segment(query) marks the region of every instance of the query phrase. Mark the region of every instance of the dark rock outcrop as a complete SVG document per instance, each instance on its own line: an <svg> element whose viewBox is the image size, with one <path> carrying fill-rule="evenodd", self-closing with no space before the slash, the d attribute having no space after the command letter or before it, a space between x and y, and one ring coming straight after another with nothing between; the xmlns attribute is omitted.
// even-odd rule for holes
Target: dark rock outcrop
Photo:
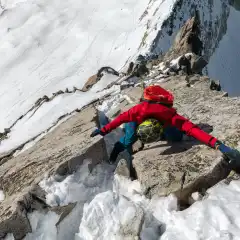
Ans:
<svg viewBox="0 0 240 240"><path fill-rule="evenodd" d="M92 88L92 86L96 84L97 82L101 80L102 77L104 72L110 74L117 76L119 76L119 73L115 70L113 68L106 66L108 67L103 67L98 70L97 74L94 75L90 77L84 85L82 89L83 92L85 92Z"/></svg>
<svg viewBox="0 0 240 240"><path fill-rule="evenodd" d="M164 57L164 59L169 59L171 60L181 55L183 55L187 53L193 53L197 55L201 55L202 54L203 46L199 36L200 35L199 24L197 17L193 17L192 19L188 20L178 33L172 46L170 50Z"/></svg>

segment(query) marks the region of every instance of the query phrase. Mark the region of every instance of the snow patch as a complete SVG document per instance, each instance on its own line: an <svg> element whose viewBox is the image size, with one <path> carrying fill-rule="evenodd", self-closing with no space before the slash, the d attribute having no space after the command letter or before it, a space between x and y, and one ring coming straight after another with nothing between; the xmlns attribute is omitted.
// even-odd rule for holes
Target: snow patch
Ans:
<svg viewBox="0 0 240 240"><path fill-rule="evenodd" d="M5 195L3 191L4 190L0 190L0 202L3 201L4 201L5 197Z"/></svg>
<svg viewBox="0 0 240 240"><path fill-rule="evenodd" d="M6 240L15 240L13 234L7 234L7 236L3 239Z"/></svg>
<svg viewBox="0 0 240 240"><path fill-rule="evenodd" d="M63 206L73 202L83 202L83 203L88 201L98 193L106 190L107 189L111 189L111 184L113 167L106 164L101 165L101 164L97 165L91 173L87 165L91 162L86 160L82 166L77 172L72 175L67 176L64 180L60 181L56 181L60 176L53 176L47 179L42 180L39 185L45 190L47 194L46 198L47 202L50 206Z"/></svg>
<svg viewBox="0 0 240 240"><path fill-rule="evenodd" d="M72 213L58 226L61 234L65 231L65 236L75 236L75 240L108 239L118 240L141 235L141 239L151 239L180 240L220 239L228 240L232 239L236 240L240 238L240 181L233 181L228 185L221 182L207 191L206 197L201 201L197 201L190 207L183 211L178 211L177 202L176 198L172 194L168 197L148 199L143 195L144 190L138 181L133 181L121 176L115 175L114 178L110 177L107 181L103 180L99 181L98 173L102 176L112 175L112 170L107 169L108 165L99 165L93 175L87 171L86 162L79 171L61 181L48 180L48 183L41 184L50 195L54 193L54 199L49 202L54 205L57 204L63 205L72 202L78 201L78 205L74 208ZM49 213L48 228L44 230L45 224L33 228L32 238L28 235L26 239L41 239L42 234L49 234L51 240L62 239L63 235L55 235L55 225L58 218L53 213ZM39 222L39 213L32 213L35 217L31 219L31 225L36 226L36 221ZM78 232L71 227L67 228L72 221L79 222L79 228ZM73 213L78 210L78 214Z"/></svg>
<svg viewBox="0 0 240 240"><path fill-rule="evenodd" d="M25 240L31 240L35 239L38 240L43 239L50 240L57 239L57 230L56 226L55 226L58 221L60 216L53 212L49 212L46 214L41 213L37 212L32 213L28 214L28 218L30 221L32 229L32 233L28 233L26 237L25 236Z"/></svg>

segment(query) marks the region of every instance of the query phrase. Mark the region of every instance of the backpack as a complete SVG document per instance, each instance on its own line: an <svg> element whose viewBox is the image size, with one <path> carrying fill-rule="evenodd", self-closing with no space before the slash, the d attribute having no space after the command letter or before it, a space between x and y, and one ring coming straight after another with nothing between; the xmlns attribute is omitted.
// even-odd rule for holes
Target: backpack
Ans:
<svg viewBox="0 0 240 240"><path fill-rule="evenodd" d="M151 85L147 87L144 90L143 96L144 100L148 100L147 101L159 103L167 106L172 107L173 105L174 100L174 96L168 91L164 89L158 85Z"/></svg>
<svg viewBox="0 0 240 240"><path fill-rule="evenodd" d="M149 119L147 119L138 126L136 132L138 138L144 143L151 143L160 140L163 133L163 126L158 120L151 118Z"/></svg>

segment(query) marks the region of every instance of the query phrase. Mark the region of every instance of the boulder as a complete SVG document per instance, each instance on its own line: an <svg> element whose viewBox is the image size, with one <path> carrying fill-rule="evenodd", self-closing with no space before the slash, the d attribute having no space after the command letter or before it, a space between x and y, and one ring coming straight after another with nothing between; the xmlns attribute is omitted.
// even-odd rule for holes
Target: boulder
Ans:
<svg viewBox="0 0 240 240"><path fill-rule="evenodd" d="M47 101L49 101L49 97L45 95L42 97L42 100Z"/></svg>
<svg viewBox="0 0 240 240"><path fill-rule="evenodd" d="M99 78L97 74L92 75L91 77L89 77L87 81L84 85L82 89L83 93L84 92L88 91L91 87L99 81Z"/></svg>
<svg viewBox="0 0 240 240"><path fill-rule="evenodd" d="M39 106L42 101L42 98L40 98L35 102L35 106Z"/></svg>
<svg viewBox="0 0 240 240"><path fill-rule="evenodd" d="M127 163L125 159L120 159L118 163L117 167L115 171L115 174L129 178L130 178L130 171L129 171Z"/></svg>
<svg viewBox="0 0 240 240"><path fill-rule="evenodd" d="M103 73L106 73L111 74L117 76L119 76L119 74L116 70L111 67L107 66L103 67L101 67L98 71L97 75L100 79L101 78Z"/></svg>
<svg viewBox="0 0 240 240"><path fill-rule="evenodd" d="M69 93L69 89L67 87L65 90L65 93Z"/></svg>
<svg viewBox="0 0 240 240"><path fill-rule="evenodd" d="M129 67L127 73L132 76L140 77L148 73L149 73L149 69L147 68L146 63L137 63L132 66L131 64Z"/></svg>
<svg viewBox="0 0 240 240"><path fill-rule="evenodd" d="M79 89L77 87L73 86L73 92L75 92Z"/></svg>
<svg viewBox="0 0 240 240"><path fill-rule="evenodd" d="M191 58L191 69L192 73L199 74L201 74L203 69L208 63L206 59L202 56L198 56L194 54Z"/></svg>
<svg viewBox="0 0 240 240"><path fill-rule="evenodd" d="M132 62L130 62L127 70L127 75L130 75L132 72L134 65L134 63Z"/></svg>
<svg viewBox="0 0 240 240"><path fill-rule="evenodd" d="M65 93L61 90L60 90L56 92L56 95L60 95Z"/></svg>
<svg viewBox="0 0 240 240"><path fill-rule="evenodd" d="M107 66L100 68L97 73L98 74L95 74L88 78L87 82L84 85L82 89L83 92L85 92L89 90L94 85L103 77L104 73L110 74L112 75L119 76L119 74L116 70L111 67Z"/></svg>

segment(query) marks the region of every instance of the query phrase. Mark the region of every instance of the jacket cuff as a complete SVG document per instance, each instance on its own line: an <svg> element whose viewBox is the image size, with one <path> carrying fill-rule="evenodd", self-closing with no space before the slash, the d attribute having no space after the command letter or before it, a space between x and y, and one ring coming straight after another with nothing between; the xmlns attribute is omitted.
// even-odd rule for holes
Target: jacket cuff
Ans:
<svg viewBox="0 0 240 240"><path fill-rule="evenodd" d="M214 148L218 150L219 148L222 144L222 142L218 140L217 140L214 145Z"/></svg>
<svg viewBox="0 0 240 240"><path fill-rule="evenodd" d="M212 148L216 149L216 146L215 146L217 142L219 142L216 138L212 137L209 141L208 145Z"/></svg>

